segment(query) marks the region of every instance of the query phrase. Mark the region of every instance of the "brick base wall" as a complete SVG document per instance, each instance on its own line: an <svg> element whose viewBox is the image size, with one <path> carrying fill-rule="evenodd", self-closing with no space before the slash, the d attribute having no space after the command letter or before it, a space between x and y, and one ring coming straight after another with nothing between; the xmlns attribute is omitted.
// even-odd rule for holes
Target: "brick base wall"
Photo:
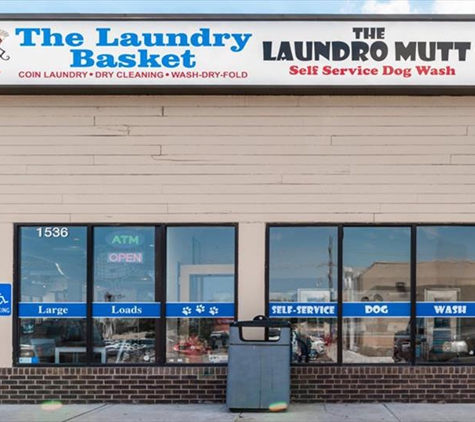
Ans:
<svg viewBox="0 0 475 422"><path fill-rule="evenodd" d="M226 367L155 367L151 368L135 367L119 368L0 368L0 403L41 403L52 400L68 403L188 403L208 402L223 403L226 397ZM304 403L319 402L445 402L458 403L475 401L475 367L429 367L292 367L292 401Z"/></svg>

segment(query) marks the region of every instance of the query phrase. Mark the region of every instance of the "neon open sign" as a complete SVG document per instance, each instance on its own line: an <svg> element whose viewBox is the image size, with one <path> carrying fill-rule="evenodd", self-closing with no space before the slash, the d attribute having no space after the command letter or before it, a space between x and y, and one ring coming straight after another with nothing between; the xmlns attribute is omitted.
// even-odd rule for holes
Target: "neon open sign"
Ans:
<svg viewBox="0 0 475 422"><path fill-rule="evenodd" d="M110 263L143 263L143 253L139 252L111 252L107 254L107 262Z"/></svg>

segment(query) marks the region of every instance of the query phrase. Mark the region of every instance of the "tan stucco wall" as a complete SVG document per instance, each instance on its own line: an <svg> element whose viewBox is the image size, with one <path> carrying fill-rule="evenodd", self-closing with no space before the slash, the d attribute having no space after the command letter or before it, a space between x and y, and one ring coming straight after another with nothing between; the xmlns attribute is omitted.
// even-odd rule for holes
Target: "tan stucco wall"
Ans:
<svg viewBox="0 0 475 422"><path fill-rule="evenodd" d="M4 282L12 282L13 255L13 222L98 223L239 222L239 318L264 313L264 280L265 222L475 222L475 97L258 97L116 96L2 96L0 107L0 247L2 254L0 273ZM11 319L0 317L0 334L4 340L0 349L0 366L11 366Z"/></svg>

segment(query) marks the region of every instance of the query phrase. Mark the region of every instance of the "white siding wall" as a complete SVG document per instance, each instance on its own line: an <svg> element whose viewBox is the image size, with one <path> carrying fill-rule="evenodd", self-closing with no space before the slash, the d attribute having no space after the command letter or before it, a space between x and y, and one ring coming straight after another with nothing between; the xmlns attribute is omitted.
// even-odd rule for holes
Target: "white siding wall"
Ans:
<svg viewBox="0 0 475 422"><path fill-rule="evenodd" d="M0 269L4 282L12 280L12 223L31 222L75 223L128 222L232 222L243 223L240 240L247 250L241 249L241 292L253 292L261 303L263 299L264 268L250 270L249 262L264 264L264 222L475 222L475 97L283 97L89 96L2 96L0 106L0 219L2 259ZM248 316L257 312L257 302L246 309L244 293L239 298L240 314ZM0 331L11 338L10 321L0 319ZM0 365L11 365L10 350L0 352Z"/></svg>

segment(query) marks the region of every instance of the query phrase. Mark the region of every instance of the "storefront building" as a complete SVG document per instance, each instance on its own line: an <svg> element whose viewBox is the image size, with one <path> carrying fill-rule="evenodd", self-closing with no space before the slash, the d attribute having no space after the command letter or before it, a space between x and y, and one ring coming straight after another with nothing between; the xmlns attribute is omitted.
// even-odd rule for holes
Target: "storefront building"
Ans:
<svg viewBox="0 0 475 422"><path fill-rule="evenodd" d="M467 402L475 400L475 102L474 92L475 24L471 18L309 18L152 18L148 19L38 17L1 19L0 25L0 161L0 336L0 403L45 402L222 402L225 398L230 322L260 315L292 322L292 400L301 402L360 401L428 401Z"/></svg>

